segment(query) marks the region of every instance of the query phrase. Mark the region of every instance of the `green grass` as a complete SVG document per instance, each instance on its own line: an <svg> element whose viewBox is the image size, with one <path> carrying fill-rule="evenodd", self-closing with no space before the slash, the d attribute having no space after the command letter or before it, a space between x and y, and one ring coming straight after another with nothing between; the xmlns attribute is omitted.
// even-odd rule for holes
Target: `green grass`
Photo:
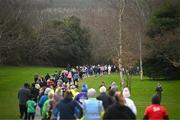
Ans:
<svg viewBox="0 0 180 120"><path fill-rule="evenodd" d="M17 93L19 89L19 88L23 86L24 82L27 82L32 83L34 74L44 75L47 73L51 73L53 74L57 68L39 67L13 67L1 66L0 69L0 119L15 119L19 118L18 104Z"/></svg>
<svg viewBox="0 0 180 120"><path fill-rule="evenodd" d="M143 118L143 114L146 107L147 106L151 104L151 98L154 93L155 95L155 89L158 81L146 80L142 80L144 81L139 80L139 76L134 76L132 79L131 98L135 103L137 107L138 114L137 117L138 119L142 119ZM161 104L165 106L167 108L169 115L170 118L173 119L180 119L180 80L178 81L173 80L171 81L160 81L160 82L162 85L163 89L162 98L162 102ZM107 75L99 77L90 77L80 82L81 86L83 83L87 83L88 84L88 88L95 88L99 94L99 86L101 82L101 81L105 81L107 87L108 85L108 88L112 81L114 81L118 84L120 85L119 74L113 74L111 75Z"/></svg>
<svg viewBox="0 0 180 120"><path fill-rule="evenodd" d="M37 73L41 75L45 75L47 73L54 74L55 70L59 70L58 68L38 67L14 67L0 66L0 119L18 119L19 116L18 105L17 93L19 89L23 84L25 82L29 82L30 84L33 80L33 76ZM140 81L138 76L134 76L132 82L132 92L131 97L134 101L137 107L138 113L138 119L142 119L144 110L147 105L150 105L151 101L151 97L155 92L155 88L157 84L157 81L146 80ZM163 92L162 99L162 103L167 109L169 113L170 118L173 119L180 119L180 87L180 80L178 81L161 81L164 90ZM105 81L106 85L109 86L112 81L119 83L119 78L118 74L114 74L110 75L107 75L99 77L91 77L87 78L84 80L80 81L80 86L84 83L88 84L89 88L93 87L94 88L98 91L101 81Z"/></svg>

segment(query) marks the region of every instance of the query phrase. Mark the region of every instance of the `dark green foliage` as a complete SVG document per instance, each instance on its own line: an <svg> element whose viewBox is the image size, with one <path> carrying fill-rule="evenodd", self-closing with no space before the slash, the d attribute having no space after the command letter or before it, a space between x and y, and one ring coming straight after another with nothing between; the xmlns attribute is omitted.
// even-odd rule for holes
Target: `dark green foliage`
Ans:
<svg viewBox="0 0 180 120"><path fill-rule="evenodd" d="M178 10L176 6L176 5L173 4L173 2L166 0L163 5L160 6L160 8L153 12L153 14L150 19L147 28L148 26L147 35L152 38L153 38L159 34L161 35L166 31L167 31L171 30L175 28L179 25L178 12L177 12Z"/></svg>
<svg viewBox="0 0 180 120"><path fill-rule="evenodd" d="M87 30L83 28L81 28L79 19L75 17L70 17L66 18L61 21L50 21L45 24L38 30L32 29L26 22L21 19L16 20L13 16L7 23L1 19L0 20L1 33L0 44L0 64L17 65L46 65L61 66L65 66L69 63L75 65L80 64L84 64L88 63L88 58L90 54L89 49L89 42L90 36Z"/></svg>
<svg viewBox="0 0 180 120"><path fill-rule="evenodd" d="M63 19L65 20L59 21L52 21L47 24L44 29L40 31L40 35L39 37L40 41L43 41L44 46L41 46L44 52L40 55L41 57L40 58L45 60L48 64L51 64L57 66L64 66L68 64L69 63L73 65L81 64L85 64L88 63L88 58L90 54L89 51L89 41L90 37L88 31L85 29L80 27L80 20L77 18L73 16L71 17Z"/></svg>
<svg viewBox="0 0 180 120"><path fill-rule="evenodd" d="M149 76L150 77L154 79L176 79L180 78L180 69L175 67L174 66L173 64L168 61L170 60L165 59L163 55L159 55L155 56L151 56L150 58L146 58L144 61L144 65L143 63L144 69L144 74Z"/></svg>
<svg viewBox="0 0 180 120"><path fill-rule="evenodd" d="M3 27L1 27L1 32L0 49L0 53L1 61L0 61L2 64L17 65L24 64L28 62L28 55L29 49L27 48L31 47L31 44L29 44L30 41L33 36L32 31L32 29L27 24L23 23L23 21L19 19L20 20L17 20L12 18L6 23L7 24L3 26L3 21L1 21L1 23Z"/></svg>
<svg viewBox="0 0 180 120"><path fill-rule="evenodd" d="M179 33L180 29L179 26L178 9L178 5L173 5L173 1L166 1L161 5L159 9L155 10L152 16L149 21L148 26L147 34L149 38L150 42L146 44L148 47L149 53L145 59L144 60L144 68L145 74L153 78L168 79L176 79L180 78L180 42Z"/></svg>

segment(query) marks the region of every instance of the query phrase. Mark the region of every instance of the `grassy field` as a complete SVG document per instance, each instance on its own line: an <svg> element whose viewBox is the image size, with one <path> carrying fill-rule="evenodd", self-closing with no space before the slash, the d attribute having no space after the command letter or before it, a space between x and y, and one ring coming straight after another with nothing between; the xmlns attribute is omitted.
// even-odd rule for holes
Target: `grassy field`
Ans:
<svg viewBox="0 0 180 120"><path fill-rule="evenodd" d="M44 75L47 73L54 73L57 68L38 67L9 67L1 66L0 69L0 119L18 119L19 117L18 104L17 93L20 87L26 82L32 83L34 74Z"/></svg>
<svg viewBox="0 0 180 120"><path fill-rule="evenodd" d="M46 75L44 74L49 73L51 74L55 72L55 70L59 70L58 68L36 67L9 67L1 66L0 69L0 104L1 102L0 109L0 119L18 119L19 115L18 111L18 107L17 92L24 82L29 82L30 84L33 80L33 75L35 74ZM138 119L142 119L145 107L151 103L151 96L155 93L155 89L157 82L158 81L146 80L140 81L138 76L134 76L132 82L132 93L131 97L134 101L137 107L138 113ZM171 119L180 119L180 80L178 81L160 81L164 89L162 99L162 104L168 109L169 115ZM80 81L80 86L84 83L88 84L88 87L91 88L91 87L96 88L97 92L101 81L105 81L106 85L109 86L112 81L119 83L119 78L118 74L113 74L111 75L107 75L99 77L90 77Z"/></svg>

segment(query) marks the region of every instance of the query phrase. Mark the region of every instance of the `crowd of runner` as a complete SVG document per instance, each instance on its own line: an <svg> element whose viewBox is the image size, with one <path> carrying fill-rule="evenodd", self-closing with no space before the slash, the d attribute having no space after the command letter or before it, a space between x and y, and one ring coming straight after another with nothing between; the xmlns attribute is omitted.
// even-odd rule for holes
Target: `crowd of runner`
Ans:
<svg viewBox="0 0 180 120"><path fill-rule="evenodd" d="M98 75L109 74L116 71L116 67L112 65L108 65L102 66L98 65L96 66L78 66L74 68L69 67L68 65L67 69L60 72L56 71L53 75L47 74L43 77L36 75L34 77L34 82L30 85L26 82L23 87L19 90L18 94L20 115L20 119L24 119L33 120L35 117L36 112L36 108L39 107L40 109L41 120L65 120L63 119L73 120L78 119L93 120L108 119L106 120L115 119L136 119L137 111L136 107L132 99L130 99L130 91L126 86L121 92L117 85L114 81L109 85L102 81L99 86L99 90L100 94L97 94L97 91L93 88L88 88L88 84L83 84L81 88L78 84L78 81L84 77L87 77L91 75ZM156 90L158 94L154 95L152 99L152 105L147 107L144 113L144 119L168 119L168 114L165 108L160 105L161 97L160 92L161 94L162 89L159 84Z"/></svg>

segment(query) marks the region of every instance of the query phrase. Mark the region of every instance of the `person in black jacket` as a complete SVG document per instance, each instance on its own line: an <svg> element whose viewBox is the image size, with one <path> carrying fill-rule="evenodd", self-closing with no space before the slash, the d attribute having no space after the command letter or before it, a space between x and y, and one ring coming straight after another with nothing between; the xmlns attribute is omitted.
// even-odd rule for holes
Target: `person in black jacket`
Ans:
<svg viewBox="0 0 180 120"><path fill-rule="evenodd" d="M35 86L35 83L32 83L30 90L32 95L33 95L33 100L37 103L39 92L39 88L38 90Z"/></svg>
<svg viewBox="0 0 180 120"><path fill-rule="evenodd" d="M102 101L103 103L104 110L106 111L107 107L113 104L114 102L108 94L106 94L106 88L107 87L104 86L100 87L100 88L99 92L100 90L100 94L97 98L97 99Z"/></svg>
<svg viewBox="0 0 180 120"><path fill-rule="evenodd" d="M66 91L64 95L64 99L60 101L57 105L55 109L58 111L60 117L59 120L60 120L64 119L63 120L67 119L72 120L76 120L76 118L81 118L83 114L83 110L82 109L78 103L72 99L73 95L72 95L71 91Z"/></svg>
<svg viewBox="0 0 180 120"><path fill-rule="evenodd" d="M161 102L161 96L162 90L163 92L162 85L159 83L158 82L156 89L154 90L158 93L156 94L159 95L160 99Z"/></svg>
<svg viewBox="0 0 180 120"><path fill-rule="evenodd" d="M131 110L131 109L126 106L125 105L125 100L122 94L120 93L122 92L116 92L115 97L117 102L109 107L108 106L107 110L104 115L103 118L105 120L121 119L128 119L133 120L131 119L136 119L136 117L132 111Z"/></svg>

